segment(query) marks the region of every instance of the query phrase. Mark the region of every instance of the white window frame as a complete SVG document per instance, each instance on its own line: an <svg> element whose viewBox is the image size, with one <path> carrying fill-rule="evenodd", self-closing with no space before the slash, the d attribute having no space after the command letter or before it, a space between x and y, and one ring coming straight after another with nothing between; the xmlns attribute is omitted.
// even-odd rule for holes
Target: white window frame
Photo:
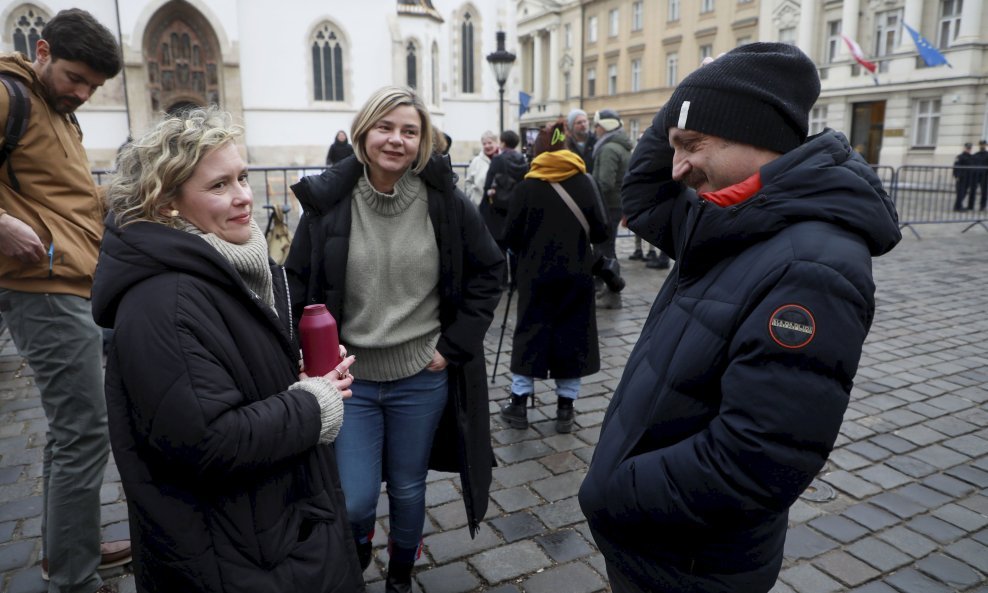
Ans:
<svg viewBox="0 0 988 593"><path fill-rule="evenodd" d="M811 109L809 120L809 135L817 134L821 132L826 128L826 124L828 112L828 106L824 104L822 105L817 105Z"/></svg>
<svg viewBox="0 0 988 593"><path fill-rule="evenodd" d="M706 14L715 11L715 0L702 0L700 8L700 14Z"/></svg>
<svg viewBox="0 0 988 593"><path fill-rule="evenodd" d="M629 120L629 129L630 139L633 144L636 144L640 133L640 122L638 118L634 118Z"/></svg>
<svg viewBox="0 0 988 593"><path fill-rule="evenodd" d="M596 67L590 67L587 71L587 96L592 97L596 96Z"/></svg>
<svg viewBox="0 0 988 593"><path fill-rule="evenodd" d="M617 94L617 87L618 69L617 64L609 64L607 72L608 95L611 96Z"/></svg>
<svg viewBox="0 0 988 593"><path fill-rule="evenodd" d="M609 37L617 37L619 33L619 28L620 14L619 9L615 8L609 11L608 16L608 33Z"/></svg>
<svg viewBox="0 0 988 593"><path fill-rule="evenodd" d="M941 0L940 5L940 21L938 29L938 38L937 47L940 49L946 49L952 46L958 35L962 16L963 0ZM980 1L978 0L967 0L970 1Z"/></svg>
<svg viewBox="0 0 988 593"><path fill-rule="evenodd" d="M641 82L642 58L636 58L631 60L630 71L630 88L631 92L637 92L641 90Z"/></svg>
<svg viewBox="0 0 988 593"><path fill-rule="evenodd" d="M712 44L702 44L699 48L699 60L701 64L704 58L713 57L713 48Z"/></svg>
<svg viewBox="0 0 988 593"><path fill-rule="evenodd" d="M873 55L877 57L882 57L891 55L900 42L900 37L902 29L902 22L903 8L899 8L876 13L874 35L875 42Z"/></svg>
<svg viewBox="0 0 988 593"><path fill-rule="evenodd" d="M565 49L571 49L573 46L573 28L571 23L566 23L564 26L564 43Z"/></svg>
<svg viewBox="0 0 988 593"><path fill-rule="evenodd" d="M824 57L827 64L835 63L840 58L840 49L842 41L841 35L842 29L842 19L832 20L826 22L827 37L825 55Z"/></svg>
<svg viewBox="0 0 988 593"><path fill-rule="evenodd" d="M667 22L675 22L680 20L680 9L681 7L680 0L668 0L667 5Z"/></svg>
<svg viewBox="0 0 988 593"><path fill-rule="evenodd" d="M666 86L671 87L675 87L678 83L678 67L679 61L678 52L669 52L666 57Z"/></svg>
<svg viewBox="0 0 988 593"><path fill-rule="evenodd" d="M783 27L778 30L778 42L792 45L796 45L796 27Z"/></svg>
<svg viewBox="0 0 988 593"><path fill-rule="evenodd" d="M631 32L643 31L643 0L637 0L631 4Z"/></svg>
<svg viewBox="0 0 988 593"><path fill-rule="evenodd" d="M597 43L598 25L598 17L595 15L588 17L587 28L587 43Z"/></svg>
<svg viewBox="0 0 988 593"><path fill-rule="evenodd" d="M913 133L913 148L935 148L938 138L941 103L940 98L928 98L914 100Z"/></svg>

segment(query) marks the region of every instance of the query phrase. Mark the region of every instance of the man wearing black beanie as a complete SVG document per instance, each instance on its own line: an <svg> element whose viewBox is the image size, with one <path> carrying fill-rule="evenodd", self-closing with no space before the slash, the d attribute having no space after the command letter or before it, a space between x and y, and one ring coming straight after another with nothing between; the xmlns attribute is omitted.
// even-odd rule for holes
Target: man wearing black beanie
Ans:
<svg viewBox="0 0 988 593"><path fill-rule="evenodd" d="M894 206L873 171L850 146L844 134L828 129L807 139L809 113L821 90L816 67L797 47L776 43L751 43L732 50L687 76L638 142L622 186L622 202L629 228L677 261L654 304L604 418L597 448L578 498L603 557L613 592L767 592L773 587L781 566L789 507L823 467L837 437L875 307L871 258L889 252L901 238Z"/></svg>

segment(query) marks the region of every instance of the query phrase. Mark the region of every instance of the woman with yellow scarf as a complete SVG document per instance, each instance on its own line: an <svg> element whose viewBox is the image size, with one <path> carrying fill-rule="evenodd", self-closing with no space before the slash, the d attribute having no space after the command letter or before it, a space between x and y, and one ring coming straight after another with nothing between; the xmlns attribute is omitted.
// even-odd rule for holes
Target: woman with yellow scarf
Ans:
<svg viewBox="0 0 988 593"><path fill-rule="evenodd" d="M573 429L575 412L573 404L579 394L580 378L597 372L600 367L594 296L594 284L591 273L593 258L591 244L605 241L608 232L605 213L593 179L586 172L584 161L577 154L566 149L564 119L541 130L534 146L536 155L524 180L515 186L508 211L504 241L517 259L516 283L519 296L510 370L513 374L511 399L501 406L500 416L510 427L523 429L528 427L527 410L528 397L535 393L535 379L554 378L557 397L555 424L556 432L567 433Z"/></svg>

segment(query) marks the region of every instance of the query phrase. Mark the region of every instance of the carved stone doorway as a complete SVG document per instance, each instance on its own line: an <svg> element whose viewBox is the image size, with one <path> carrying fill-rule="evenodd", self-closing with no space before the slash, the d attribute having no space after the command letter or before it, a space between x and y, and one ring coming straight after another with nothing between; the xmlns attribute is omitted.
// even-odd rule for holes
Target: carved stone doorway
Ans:
<svg viewBox="0 0 988 593"><path fill-rule="evenodd" d="M175 1L162 6L151 20L145 34L144 49L152 113L166 112L171 113L194 106L221 105L220 69L222 65L218 41L215 33L202 15L187 3Z"/></svg>

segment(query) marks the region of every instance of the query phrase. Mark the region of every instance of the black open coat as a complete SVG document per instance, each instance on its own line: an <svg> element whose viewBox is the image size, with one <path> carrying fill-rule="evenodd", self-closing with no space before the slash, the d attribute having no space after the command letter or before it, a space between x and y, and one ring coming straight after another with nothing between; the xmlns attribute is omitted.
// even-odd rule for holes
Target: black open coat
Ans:
<svg viewBox="0 0 988 593"><path fill-rule="evenodd" d="M583 213L590 227L589 240L581 224L550 183L537 179L527 179L515 187L510 203L506 225L505 242L517 259L515 278L518 294L517 320L512 348L511 371L525 376L541 378L575 378L589 375L599 370L599 350L595 310L591 244L607 239L606 216L596 192L593 179L587 175L577 174L560 183Z"/></svg>
<svg viewBox="0 0 988 593"><path fill-rule="evenodd" d="M486 513L494 459L490 436L489 405L483 342L501 293L499 286L504 264L503 257L472 203L455 187L453 173L446 158L436 156L419 176L427 185L429 212L440 254L440 317L441 331L437 349L448 361L449 398L432 447L430 469L459 473L470 529L473 534ZM350 157L318 175L306 177L291 187L305 209L286 264L296 316L307 304L324 303L336 318L342 332L343 309L351 220L351 193L364 169L355 157Z"/></svg>
<svg viewBox="0 0 988 593"><path fill-rule="evenodd" d="M107 222L93 290L93 314L99 325L116 330L106 369L106 393L111 443L128 504L137 587L140 592L265 593L276 591L347 593L364 589L350 529L332 445L319 445L320 409L312 393L287 388L298 380L298 347L294 341L284 273L272 263L277 315L257 298L219 252L199 237L155 223L140 222L118 229L111 216Z"/></svg>

